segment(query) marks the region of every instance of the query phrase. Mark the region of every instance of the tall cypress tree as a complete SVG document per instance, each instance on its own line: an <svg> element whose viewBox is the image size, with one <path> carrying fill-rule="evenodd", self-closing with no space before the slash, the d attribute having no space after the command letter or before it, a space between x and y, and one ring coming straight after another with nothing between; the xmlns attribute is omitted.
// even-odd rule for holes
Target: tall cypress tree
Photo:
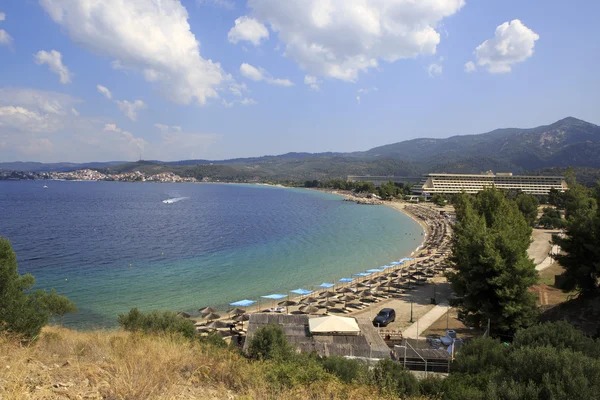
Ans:
<svg viewBox="0 0 600 400"><path fill-rule="evenodd" d="M457 217L453 240L453 260L456 271L448 275L454 291L459 298L460 308L466 315L469 323L477 327L485 326L489 318L493 332L506 333L512 332L533 322L537 313L535 296L527 290L537 282L538 276L533 261L528 256L527 251L531 239L531 229L514 200L507 200L502 191L492 188L479 192L475 197L465 194L461 195L455 205Z"/></svg>

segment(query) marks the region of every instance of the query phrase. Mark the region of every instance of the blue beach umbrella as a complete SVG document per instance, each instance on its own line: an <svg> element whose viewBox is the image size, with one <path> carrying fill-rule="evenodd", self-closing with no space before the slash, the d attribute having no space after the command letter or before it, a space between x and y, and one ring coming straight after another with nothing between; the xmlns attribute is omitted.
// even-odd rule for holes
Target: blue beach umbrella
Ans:
<svg viewBox="0 0 600 400"><path fill-rule="evenodd" d="M371 275L371 273L366 272L363 272L359 273L353 274L353 276L364 277Z"/></svg>
<svg viewBox="0 0 600 400"><path fill-rule="evenodd" d="M243 300L242 300L228 304L232 307L247 307L255 303L257 301L245 299Z"/></svg>
<svg viewBox="0 0 600 400"><path fill-rule="evenodd" d="M261 298L269 299L273 300L273 301L282 299L286 297L288 297L288 295L284 294L273 294L269 295L261 296ZM260 302L259 304L259 310L260 308Z"/></svg>
<svg viewBox="0 0 600 400"><path fill-rule="evenodd" d="M382 272L380 271L382 270L378 269L372 268L374 269L370 269L365 272L371 273L373 273Z"/></svg>
<svg viewBox="0 0 600 400"><path fill-rule="evenodd" d="M400 265L404 263L403 261L394 261L396 262L392 262L389 264L394 265Z"/></svg>
<svg viewBox="0 0 600 400"><path fill-rule="evenodd" d="M307 290L301 288L293 290L292 290L289 292L301 295L307 295L312 293L312 291Z"/></svg>
<svg viewBox="0 0 600 400"><path fill-rule="evenodd" d="M334 286L334 284L332 283L325 283L325 282L320 285L319 286L319 287L324 288L330 288Z"/></svg>
<svg viewBox="0 0 600 400"><path fill-rule="evenodd" d="M349 283L354 281L354 279L352 278L343 278L338 281L344 283Z"/></svg>

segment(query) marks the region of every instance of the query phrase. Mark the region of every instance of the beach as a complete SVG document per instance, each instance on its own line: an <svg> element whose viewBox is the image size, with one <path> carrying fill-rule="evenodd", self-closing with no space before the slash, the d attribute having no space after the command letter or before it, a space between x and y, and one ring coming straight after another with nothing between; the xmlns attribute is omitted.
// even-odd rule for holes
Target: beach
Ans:
<svg viewBox="0 0 600 400"><path fill-rule="evenodd" d="M411 257L404 258L402 262L397 261L387 269L375 268L361 276L353 276L354 281L346 283L338 282L330 288L323 288L309 294L283 298L277 301L264 299L243 310L236 310L238 314L237 320L245 320L240 315L244 310L246 314L260 312L275 312L295 314L307 313L313 315L346 315L371 320L381 308L390 307L396 311L396 321L381 330L387 334L401 336L404 329L433 307L432 298L435 302L444 301L449 297L451 290L442 275L447 268L446 259L450 254L450 241L451 229L449 220L440 214L435 207L396 202L387 202L383 204L407 215L420 224L423 229L422 240L418 240ZM205 321L201 318L196 321L199 331L207 331ZM231 315L223 315L220 321L230 321ZM239 325L239 332L243 334L243 326ZM227 331L220 331L223 335L227 336Z"/></svg>

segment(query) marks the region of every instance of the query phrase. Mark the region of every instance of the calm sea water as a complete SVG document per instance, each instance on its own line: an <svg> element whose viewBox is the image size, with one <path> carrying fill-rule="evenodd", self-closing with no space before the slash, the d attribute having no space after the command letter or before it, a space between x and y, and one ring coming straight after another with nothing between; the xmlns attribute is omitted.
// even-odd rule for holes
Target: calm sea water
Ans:
<svg viewBox="0 0 600 400"><path fill-rule="evenodd" d="M17 255L20 273L32 273L36 279L36 288L54 288L77 303L80 312L66 317L65 324L74 327L110 327L116 325L116 315L136 306L143 310L160 309L194 311L206 305L224 306L230 302L275 293L283 293L299 287L310 288L324 281L335 282L342 277L384 264L409 254L420 244L422 231L418 224L398 211L386 207L362 206L343 201L339 196L312 191L245 185L213 184L156 184L142 183L37 181L9 182L0 180L0 236L9 238ZM184 198L171 204L162 203L168 198Z"/></svg>

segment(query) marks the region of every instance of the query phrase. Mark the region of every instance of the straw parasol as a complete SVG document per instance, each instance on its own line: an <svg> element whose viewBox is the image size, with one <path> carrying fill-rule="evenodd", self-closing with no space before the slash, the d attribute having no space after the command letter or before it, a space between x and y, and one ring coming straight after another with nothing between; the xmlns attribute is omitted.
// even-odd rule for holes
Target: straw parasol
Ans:
<svg viewBox="0 0 600 400"><path fill-rule="evenodd" d="M177 317L178 316L185 318L190 318L191 316L191 315L183 311L181 311L177 313Z"/></svg>
<svg viewBox="0 0 600 400"><path fill-rule="evenodd" d="M302 312L306 314L314 314L318 312L319 310L320 309L316 307L311 305L306 305L308 306L304 306L299 309Z"/></svg>
<svg viewBox="0 0 600 400"><path fill-rule="evenodd" d="M289 314L288 306L296 306L298 303L294 301L290 300L286 300L279 303L277 304L280 306L285 306L286 308L286 314Z"/></svg>
<svg viewBox="0 0 600 400"><path fill-rule="evenodd" d="M352 289L348 287L344 287L342 288L337 290L338 293L354 293L354 289L353 291Z"/></svg>
<svg viewBox="0 0 600 400"><path fill-rule="evenodd" d="M216 312L211 312L201 317L204 319L210 321L215 320L221 318L221 316L220 315L215 313Z"/></svg>
<svg viewBox="0 0 600 400"><path fill-rule="evenodd" d="M300 301L300 304L308 305L311 304L318 302L318 300L316 298L312 297L306 297Z"/></svg>
<svg viewBox="0 0 600 400"><path fill-rule="evenodd" d="M233 317L232 320L236 322L241 322L248 321L250 317L248 314L240 314Z"/></svg>
<svg viewBox="0 0 600 400"><path fill-rule="evenodd" d="M325 291L321 293L320 292L319 298L325 298L332 297L336 295L337 294L331 291Z"/></svg>
<svg viewBox="0 0 600 400"><path fill-rule="evenodd" d="M205 314L215 313L216 311L216 310L209 306L201 309L199 309L199 312L204 315Z"/></svg>
<svg viewBox="0 0 600 400"><path fill-rule="evenodd" d="M235 315L240 315L246 313L246 310L245 310L241 308L237 307L235 308L228 313Z"/></svg>
<svg viewBox="0 0 600 400"><path fill-rule="evenodd" d="M345 302L351 301L356 299L356 296L350 295L345 295L341 297L338 299Z"/></svg>
<svg viewBox="0 0 600 400"><path fill-rule="evenodd" d="M214 321L206 326L210 329L216 329L229 327L230 324L227 323L223 321L217 320L218 321Z"/></svg>

